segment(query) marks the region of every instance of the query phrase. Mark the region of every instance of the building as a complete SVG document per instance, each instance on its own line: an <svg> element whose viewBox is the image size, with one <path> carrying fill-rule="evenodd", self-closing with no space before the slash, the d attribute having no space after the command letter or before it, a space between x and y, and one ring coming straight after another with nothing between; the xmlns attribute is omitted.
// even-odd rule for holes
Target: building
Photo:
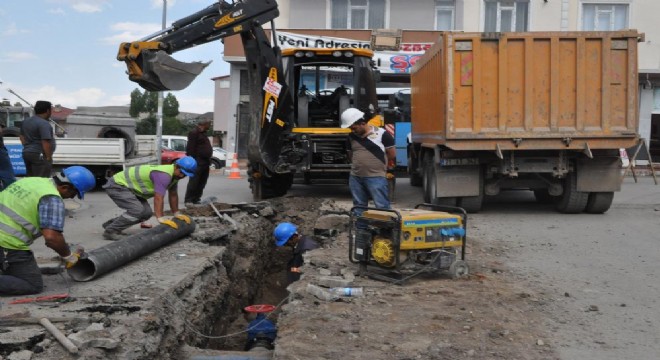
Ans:
<svg viewBox="0 0 660 360"><path fill-rule="evenodd" d="M307 39L322 39L328 37L370 43L372 29L402 29L400 54L394 55L395 62L385 63L393 72L406 73L415 59L436 37L438 31L449 30L472 32L545 31L603 31L625 29L636 29L645 34L644 41L639 43L639 114L639 132L656 151L660 151L660 28L656 24L655 16L660 12L660 1L654 0L278 0L280 15L275 21L281 46L302 44ZM227 122L222 126L227 132L226 148L230 151L238 151L240 157L246 156L240 145L246 135L241 127L245 104L249 100L247 90L247 74L240 39L236 36L225 40L224 60L230 63L230 75L216 79L216 83L223 82L226 86L216 85L216 103L229 100L222 107L216 106L214 119ZM304 44L315 44L314 40Z"/></svg>

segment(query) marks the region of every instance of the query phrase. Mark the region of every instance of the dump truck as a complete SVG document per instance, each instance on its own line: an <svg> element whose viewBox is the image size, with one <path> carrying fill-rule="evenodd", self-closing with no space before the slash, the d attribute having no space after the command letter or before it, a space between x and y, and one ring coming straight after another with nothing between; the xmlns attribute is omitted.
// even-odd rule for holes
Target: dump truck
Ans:
<svg viewBox="0 0 660 360"><path fill-rule="evenodd" d="M382 127L382 117L376 114L377 104L376 83L378 75L371 50L358 48L298 48L281 50L263 29L263 25L270 22L270 35L276 40L276 31L273 20L280 14L275 0L244 0L231 3L219 1L195 13L173 22L170 27L139 40L120 44L117 59L126 63L129 79L149 91L184 90L207 65L202 62L182 63L169 56L186 49L236 35L241 37L248 67L249 99L249 117L247 127L248 178L254 199L258 200L285 195L291 186L295 175L301 175L305 182L322 179L348 178L351 166L347 148L349 129L340 128L340 114L350 106L374 114L371 123Z"/></svg>
<svg viewBox="0 0 660 360"><path fill-rule="evenodd" d="M434 44L414 66L411 76L412 119L411 142L408 150L410 182L423 188L425 202L460 206L471 212L480 211L484 197L511 189L529 189L539 202L554 202L557 211L564 213L604 213L611 207L614 192L619 191L622 184L620 148L630 148L638 143L638 77L637 44L644 36L634 30L608 32L442 33Z"/></svg>

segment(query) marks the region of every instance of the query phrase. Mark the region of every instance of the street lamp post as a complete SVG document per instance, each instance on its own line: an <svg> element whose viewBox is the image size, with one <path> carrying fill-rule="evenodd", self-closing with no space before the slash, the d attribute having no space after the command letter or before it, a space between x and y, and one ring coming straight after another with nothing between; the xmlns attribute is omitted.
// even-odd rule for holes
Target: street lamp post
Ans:
<svg viewBox="0 0 660 360"><path fill-rule="evenodd" d="M157 141L157 160L158 164L161 164L161 151L162 137L163 115L163 111L164 95L163 91L158 92L157 117L157 127L156 131ZM167 0L163 0L162 28L163 31L166 27L166 20L167 4Z"/></svg>

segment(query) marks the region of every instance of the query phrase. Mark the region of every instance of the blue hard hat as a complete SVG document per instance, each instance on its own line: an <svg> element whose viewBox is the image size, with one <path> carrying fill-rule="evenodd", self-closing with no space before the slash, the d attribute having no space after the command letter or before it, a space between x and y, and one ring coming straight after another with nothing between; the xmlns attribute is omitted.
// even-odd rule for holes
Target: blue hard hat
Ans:
<svg viewBox="0 0 660 360"><path fill-rule="evenodd" d="M62 180L68 182L74 186L78 192L78 198L83 199L85 193L95 188L96 184L96 179L92 172L86 168L82 166L72 166L62 170L62 174L67 178Z"/></svg>
<svg viewBox="0 0 660 360"><path fill-rule="evenodd" d="M175 164L177 164L182 172L187 176L189 177L193 177L196 171L197 167L197 163L195 159L193 157L189 156L185 156L175 161Z"/></svg>
<svg viewBox="0 0 660 360"><path fill-rule="evenodd" d="M294 224L287 222L283 222L278 224L276 228L274 229L273 234L275 238L275 242L276 246L281 246L285 245L292 236L297 232L297 228Z"/></svg>

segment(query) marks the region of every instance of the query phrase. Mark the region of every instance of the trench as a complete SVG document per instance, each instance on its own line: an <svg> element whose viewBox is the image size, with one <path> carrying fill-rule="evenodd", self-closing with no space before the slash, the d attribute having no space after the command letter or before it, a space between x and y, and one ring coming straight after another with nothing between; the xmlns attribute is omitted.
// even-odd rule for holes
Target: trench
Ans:
<svg viewBox="0 0 660 360"><path fill-rule="evenodd" d="M287 221L297 224L301 233L312 234L320 217L326 212L319 199L289 198L258 203L229 205L216 203L216 207L221 213L230 215L239 227L234 231L228 230L226 226L219 228L212 221L217 215L210 207L197 209L190 213L197 221L198 227L191 237L195 240L224 248L216 257L211 259L186 281L173 289L154 305L153 311L158 315L153 324L145 326L147 332L158 332L160 340L154 352L146 353L144 357L165 356L169 358L196 359L228 359L244 353L249 359L271 358L272 348L261 343L253 350L259 350L264 357L254 357L253 352L245 352L248 338L247 332L250 322L258 315L244 311L245 307L256 304L283 305L288 299L286 266L292 254L292 249L288 247L274 247L272 231L278 222ZM281 309L277 308L267 316L276 327ZM331 240L316 237L320 243ZM329 212L342 212L336 209Z"/></svg>

